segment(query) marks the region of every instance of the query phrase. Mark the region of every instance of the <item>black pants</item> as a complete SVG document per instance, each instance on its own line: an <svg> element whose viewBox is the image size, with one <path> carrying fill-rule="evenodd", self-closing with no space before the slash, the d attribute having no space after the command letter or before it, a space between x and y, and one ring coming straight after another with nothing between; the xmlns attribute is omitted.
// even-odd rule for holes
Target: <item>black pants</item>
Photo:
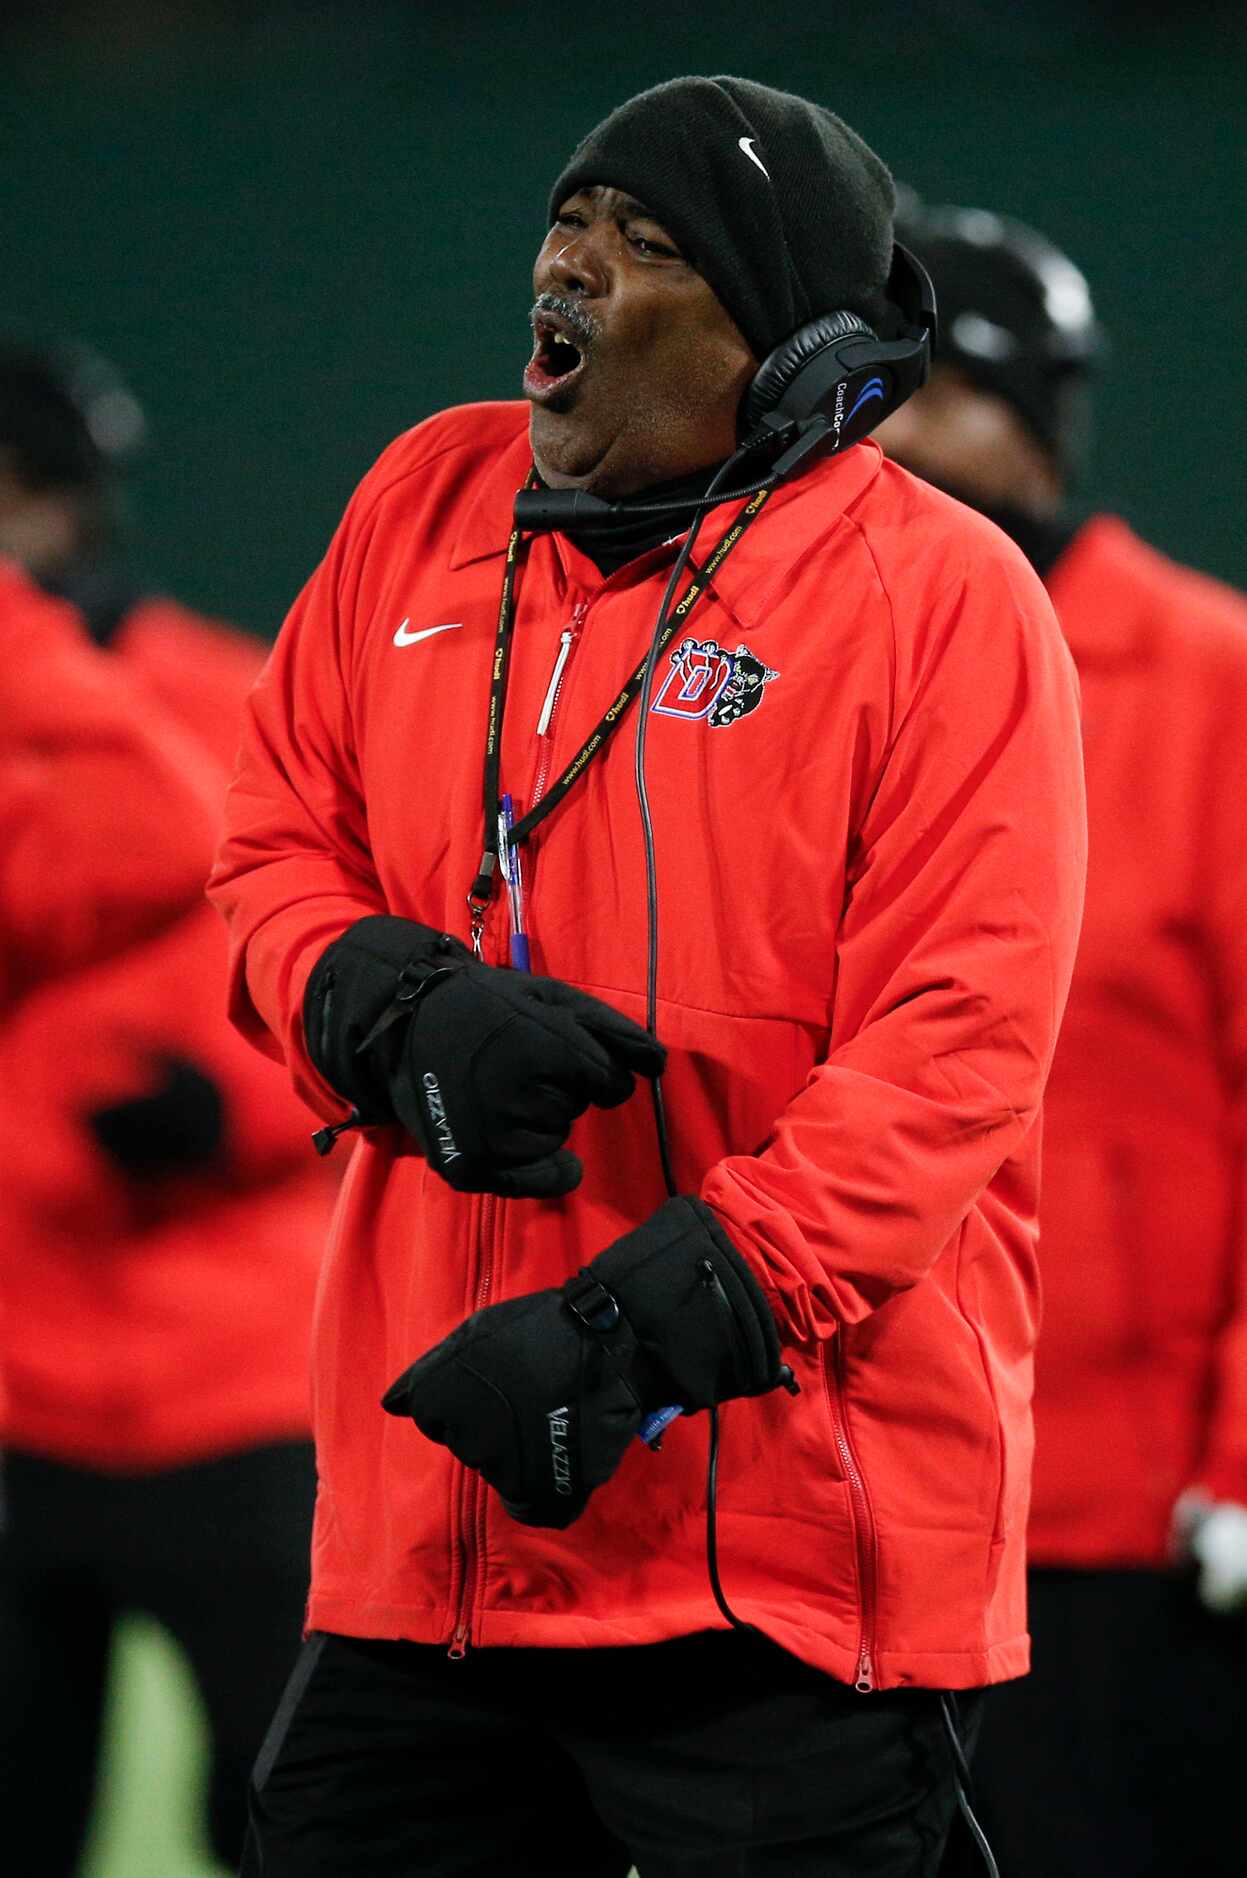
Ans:
<svg viewBox="0 0 1247 1878"><path fill-rule="evenodd" d="M979 1811L1005 1878L1237 1878L1243 1871L1244 1745L1247 1740L1247 1621L1213 1617L1199 1606L1190 1580L1153 1572L1034 1570L1029 1581L1034 1668L1031 1677L992 1692L991 1719L975 1768Z"/></svg>
<svg viewBox="0 0 1247 1878"><path fill-rule="evenodd" d="M930 1878L938 1870L955 1804L951 1752L935 1691L909 1691L859 1696L753 1634L714 1632L631 1649L485 1649L453 1662L438 1647L315 1636L306 1645L256 1765L244 1878L565 1878L623 1878L634 1861L644 1878ZM979 1697L961 1698L962 1725L976 1726Z"/></svg>
<svg viewBox="0 0 1247 1878"><path fill-rule="evenodd" d="M314 1466L310 1445L285 1443L154 1475L115 1477L13 1453L3 1459L5 1514L0 1540L0 1863L8 1871L46 1878L68 1878L76 1867L92 1804L111 1633L119 1614L146 1612L161 1622L186 1651L205 1704L212 1750L208 1828L217 1857L236 1866L245 1830L247 1781L256 1752L298 1651L305 1596Z"/></svg>

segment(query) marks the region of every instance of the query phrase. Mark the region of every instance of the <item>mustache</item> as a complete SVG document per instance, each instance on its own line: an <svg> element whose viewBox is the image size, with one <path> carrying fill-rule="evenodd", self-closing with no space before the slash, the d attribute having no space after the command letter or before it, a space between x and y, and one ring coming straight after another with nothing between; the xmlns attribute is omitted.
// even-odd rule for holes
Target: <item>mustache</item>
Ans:
<svg viewBox="0 0 1247 1878"><path fill-rule="evenodd" d="M593 344L600 336L601 328L596 319L579 303L571 299L549 292L543 292L536 299L530 313L530 323L534 323L538 316L542 314L557 316L564 324L571 335L582 341L585 348Z"/></svg>

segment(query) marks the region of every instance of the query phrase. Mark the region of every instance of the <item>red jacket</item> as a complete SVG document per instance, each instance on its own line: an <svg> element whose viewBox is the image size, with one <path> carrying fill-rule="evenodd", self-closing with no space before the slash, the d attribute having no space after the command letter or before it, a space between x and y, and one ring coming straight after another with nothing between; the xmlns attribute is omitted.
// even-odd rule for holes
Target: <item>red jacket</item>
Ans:
<svg viewBox="0 0 1247 1878"><path fill-rule="evenodd" d="M724 1412L718 1536L726 1595L741 1616L843 1680L968 1686L1025 1668L1022 1550L1029 1473L1038 1107L1072 962L1081 897L1084 830L1075 679L1044 593L1018 553L988 524L906 476L865 444L778 492L717 576L655 694L648 755L661 907L659 1014L677 1181L715 1207L768 1293L802 1392L731 1403ZM615 1645L719 1625L704 1564L706 1422L677 1422L658 1457L638 1445L567 1533L522 1529L450 1454L378 1409L385 1385L477 1304L561 1281L664 1198L647 1097L591 1112L572 1131L586 1177L566 1200L504 1203L458 1196L384 1128L355 1148L330 1244L318 1315L314 1383L320 1478L310 1624L342 1633L489 1644ZM392 445L358 491L326 559L296 604L253 700L213 894L234 926L236 1019L263 1048L283 1051L297 1083L328 1117L343 1113L307 1060L299 1023L304 982L323 948L357 918L383 909L466 934L465 896L480 856L482 751L501 575L513 496L529 468L525 407L495 404L447 412ZM541 770L558 774L644 654L674 550L654 549L606 579L562 537L534 539L523 567L502 752L503 786L527 803ZM645 892L630 721L536 835L526 861L534 963L644 1020ZM735 654L747 647L766 676L755 708L708 718ZM534 735L565 629L575 635L546 737ZM505 958L505 910L495 902L484 937L487 960ZM730 523L734 506L710 515L704 554Z"/></svg>
<svg viewBox="0 0 1247 1878"><path fill-rule="evenodd" d="M107 1470L163 1466L308 1432L308 1341L315 1276L336 1186L310 1148L311 1119L278 1069L245 1045L224 1019L227 940L202 894L202 880L191 907L159 936L29 994L0 1026L0 1133L20 1150L7 1156L2 1213L4 1317L0 1321L0 1365L7 1378L4 1444ZM105 661L118 688L129 683L166 711L216 775L217 822L245 698L262 662L262 648L240 634L208 624L168 602L147 602L131 612ZM192 1063L214 1083L224 1102L224 1139L210 1159L190 1170L137 1180L103 1150L88 1122L93 1113L158 1087L169 1056Z"/></svg>
<svg viewBox="0 0 1247 1878"><path fill-rule="evenodd" d="M1115 520L1100 518L1083 529L1050 574L1049 588L1082 678L1091 852L1086 917L1070 1003L1046 1102L1042 1259L1046 1302L1036 1395L1037 1458L1030 1548L1038 1564L1162 1565L1175 1497L1192 1484L1247 1505L1247 797L1244 757L1247 716L1247 605L1238 595L1162 558Z"/></svg>
<svg viewBox="0 0 1247 1878"><path fill-rule="evenodd" d="M159 927L198 899L212 852L216 774L212 764L151 709L150 699L115 677L103 656L89 646L71 609L42 595L11 563L0 562L0 1009L39 981L102 956Z"/></svg>

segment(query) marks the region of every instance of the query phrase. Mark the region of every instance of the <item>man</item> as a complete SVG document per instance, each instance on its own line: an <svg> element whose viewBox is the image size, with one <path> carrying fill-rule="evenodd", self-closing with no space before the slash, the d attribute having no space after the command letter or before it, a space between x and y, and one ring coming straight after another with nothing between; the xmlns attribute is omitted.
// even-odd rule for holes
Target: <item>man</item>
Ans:
<svg viewBox="0 0 1247 1878"><path fill-rule="evenodd" d="M900 462L986 511L1021 545L1047 584L1082 678L1092 859L1081 953L1046 1102L1041 1252L1045 1301L1036 1390L1037 1456L1030 1530L1033 1675L996 1698L977 1777L1002 1869L1016 1874L1225 1873L1242 1868L1235 1764L1247 1709L1245 1634L1230 1612L1247 1598L1247 1246L1242 1217L1247 1030L1247 808L1240 763L1247 698L1247 607L1237 595L1161 557L1114 517L1076 518L1067 498L1086 438L1091 374L1101 344L1085 282L1070 262L1033 231L982 211L921 211L904 233L934 274L941 310L941 355L927 388L883 427L880 440Z"/></svg>
<svg viewBox="0 0 1247 1878"><path fill-rule="evenodd" d="M202 837L180 807L188 785L176 773L135 776L124 791L102 770L90 778L95 861L121 884L131 871L160 878L145 823L163 814L186 885L157 933L141 928L105 962L79 958L52 983L31 983L0 1025L0 1125L14 1145L3 1180L0 1351L6 1516L0 1552L0 1805L14 1868L71 1878L85 1835L94 1789L113 1628L121 1614L138 1609L162 1622L185 1650L206 1710L211 1760L206 1799L212 1847L227 1864L241 1856L248 1771L299 1644L312 1494L307 1351L318 1242L328 1225L333 1186L308 1150L306 1116L277 1070L244 1044L224 1021L225 935L202 895L245 697L263 660L256 642L144 592L119 574L116 451L102 447L96 406L126 410L115 380L79 382L58 357L0 348L0 538L48 587L76 595L82 612L33 594L28 650L38 665L63 633L112 711L130 690L211 788ZM51 880L81 883L75 851L49 856ZM64 708L60 690L43 701L50 719ZM46 1806L49 1769L55 1768L57 1805Z"/></svg>
<svg viewBox="0 0 1247 1878"><path fill-rule="evenodd" d="M884 463L873 443L825 459L766 498L711 507L695 594L679 590L645 725L658 918L655 1038L646 1033L647 885L632 752L618 735L694 503L737 446L740 405L762 358L818 314L887 324L893 189L884 165L830 112L746 80L689 78L641 94L589 135L555 185L538 261L526 401L447 412L398 440L364 482L255 690L214 893L235 933L235 1017L334 1125L362 1124L329 1252L317 1334L318 1511L309 1642L254 1773L249 1870L273 1878L328 1871L709 1874L933 1873L955 1807L950 1692L1025 1669L1019 1527L1026 1493L1037 1111L1076 939L1082 860L1081 779L1072 673L1038 583L998 533ZM620 499L621 512L569 533L512 534L513 499L534 477L551 491ZM708 1529L706 1408L728 1401ZM665 1140L632 1082L665 1066ZM677 1407L660 1454L644 1442Z"/></svg>
<svg viewBox="0 0 1247 1878"><path fill-rule="evenodd" d="M89 963L159 929L198 898L213 839L212 769L160 714L140 687L111 684L102 659L85 643L70 610L42 596L13 562L0 558L0 1010L61 972Z"/></svg>

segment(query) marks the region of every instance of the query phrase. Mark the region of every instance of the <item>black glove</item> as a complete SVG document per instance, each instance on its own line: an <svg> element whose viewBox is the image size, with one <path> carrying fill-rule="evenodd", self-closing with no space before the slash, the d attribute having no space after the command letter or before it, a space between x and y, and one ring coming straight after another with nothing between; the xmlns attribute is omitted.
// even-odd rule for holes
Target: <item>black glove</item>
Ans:
<svg viewBox="0 0 1247 1878"><path fill-rule="evenodd" d="M689 1411L795 1384L780 1355L775 1322L757 1282L710 1209L694 1198L671 1199L644 1224L612 1244L561 1289L536 1292L479 1310L409 1368L388 1390L381 1404L389 1413L410 1415L425 1436L443 1444L495 1488L512 1518L527 1525L564 1529L582 1513L591 1492L612 1475L647 1414L670 1405Z"/></svg>
<svg viewBox="0 0 1247 1878"><path fill-rule="evenodd" d="M149 1092L105 1106L89 1114L86 1121L99 1146L126 1175L135 1180L148 1180L211 1167L220 1153L224 1136L224 1104L217 1084L189 1060L170 1055L161 1065L161 1082Z"/></svg>
<svg viewBox="0 0 1247 1878"><path fill-rule="evenodd" d="M556 980L484 965L451 936L395 917L377 916L359 922L327 949L309 979L303 1011L309 1054L328 1082L355 1105L364 1123L397 1119L420 1146L434 1169L458 1191L544 1197L569 1192L580 1182L581 1162L562 1147L573 1121L592 1103L611 1108L626 1100L634 1088L633 1073L660 1074L666 1052L650 1034L607 1005Z"/></svg>

